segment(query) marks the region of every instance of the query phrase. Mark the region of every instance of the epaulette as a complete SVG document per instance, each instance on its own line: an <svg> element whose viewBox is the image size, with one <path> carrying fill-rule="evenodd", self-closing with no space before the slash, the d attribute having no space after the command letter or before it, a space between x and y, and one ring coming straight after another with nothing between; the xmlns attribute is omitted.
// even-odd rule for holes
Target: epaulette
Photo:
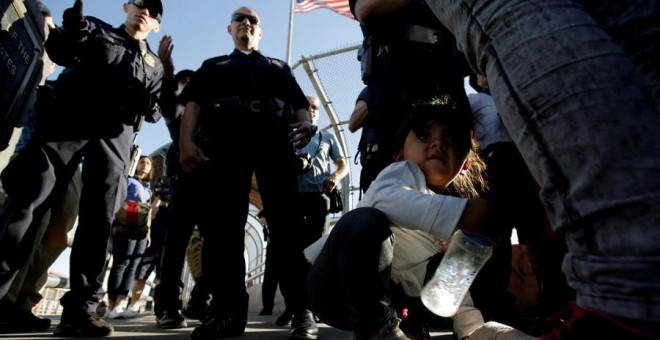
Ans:
<svg viewBox="0 0 660 340"><path fill-rule="evenodd" d="M231 61L231 59L229 55L222 55L224 56L220 56L209 59L207 62L208 63L212 65L221 65L219 66L225 65Z"/></svg>
<svg viewBox="0 0 660 340"><path fill-rule="evenodd" d="M274 58L268 57L269 61L270 59L271 64L276 66L280 68L284 68L287 64L282 60Z"/></svg>

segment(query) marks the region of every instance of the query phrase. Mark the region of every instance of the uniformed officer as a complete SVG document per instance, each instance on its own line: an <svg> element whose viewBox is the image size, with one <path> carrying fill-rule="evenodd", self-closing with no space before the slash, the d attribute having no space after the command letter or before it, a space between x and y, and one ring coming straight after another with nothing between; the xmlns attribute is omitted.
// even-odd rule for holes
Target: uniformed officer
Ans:
<svg viewBox="0 0 660 340"><path fill-rule="evenodd" d="M63 27L52 30L45 46L52 61L66 67L57 80L55 108L40 118L35 135L23 152L11 162L2 174L2 181L9 196L0 217L0 297L4 296L17 271L23 264L29 251L24 245L31 245L38 222L51 204L51 200L64 190L82 161L82 186L79 220L70 260L70 289L61 300L63 311L61 321L54 333L58 336L107 336L113 328L95 313L102 284L104 262L114 213L126 194L126 175L129 167L132 142L143 118L154 122L159 116L157 103L162 75L162 66L155 54L151 52L145 40L149 33L159 29L162 12L161 0L130 0L122 6L127 18L121 26L114 27L96 18L83 16L82 0L76 0L73 7L64 11Z"/></svg>
<svg viewBox="0 0 660 340"><path fill-rule="evenodd" d="M231 54L208 59L195 73L181 95L186 104L180 135L180 159L184 173L179 180L177 189L192 190L200 197L209 197L202 200L189 200L185 215L173 217L174 222L195 215L204 240L203 261L203 274L212 290L211 319L195 329L191 336L196 339L219 338L243 334L247 321L248 296L245 285L244 230L248 212L252 176L255 172L264 207L269 213L268 220L271 233L271 242L278 242L283 247L283 255L278 257L278 265L283 271L280 285L288 307L294 314L291 327L291 339L317 339L318 329L310 311L306 309L305 281L309 267L302 253L304 231L297 184L294 149L307 144L315 129L309 120L308 110L309 104L286 62L265 56L257 49L262 36L261 19L253 9L242 7L232 13L231 22L227 29L234 42L235 49Z"/></svg>
<svg viewBox="0 0 660 340"><path fill-rule="evenodd" d="M362 77L365 84L369 86L369 122L367 131L373 132L375 141L363 143L360 151L363 170L361 185L365 190L383 168L392 163L392 144L398 128L405 119L405 113L409 105L425 98L448 94L461 105L469 107L464 87L464 77L469 74L469 69L462 54L457 50L454 38L440 23L423 0L374 1L370 0L350 0L349 4L352 12L360 20L364 38L359 57L362 63Z"/></svg>

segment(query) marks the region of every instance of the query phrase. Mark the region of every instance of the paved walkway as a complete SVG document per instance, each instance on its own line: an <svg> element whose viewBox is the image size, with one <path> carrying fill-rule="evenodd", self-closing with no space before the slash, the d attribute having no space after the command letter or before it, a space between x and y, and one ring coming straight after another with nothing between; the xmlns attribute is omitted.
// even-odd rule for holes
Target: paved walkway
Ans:
<svg viewBox="0 0 660 340"><path fill-rule="evenodd" d="M174 330L163 330L156 327L155 319L153 313L147 313L137 318L126 320L111 320L115 330L110 338L122 338L122 340L137 339L147 340L156 339L190 339L190 334L193 328L199 324L197 321L189 321L189 328ZM288 339L289 327L280 327L273 325L278 315L268 316L260 316L256 313L250 313L248 327L245 334L241 337L237 337L233 339ZM52 316L53 322L51 329L47 332L33 333L9 334L0 334L0 339L58 339L52 336L52 331L59 321L59 315ZM324 324L319 324L320 330L319 340L333 340L337 339L346 340L350 339L351 333L332 328ZM434 340L452 340L451 332L447 330L435 329L432 334Z"/></svg>

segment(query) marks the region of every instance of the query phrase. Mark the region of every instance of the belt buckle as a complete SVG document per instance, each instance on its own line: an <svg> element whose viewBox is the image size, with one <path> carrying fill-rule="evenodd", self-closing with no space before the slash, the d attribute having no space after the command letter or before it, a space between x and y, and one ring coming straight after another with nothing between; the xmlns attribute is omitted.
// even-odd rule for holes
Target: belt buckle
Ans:
<svg viewBox="0 0 660 340"><path fill-rule="evenodd" d="M254 100L249 103L249 107L252 112L261 112L262 110L262 102L258 100Z"/></svg>

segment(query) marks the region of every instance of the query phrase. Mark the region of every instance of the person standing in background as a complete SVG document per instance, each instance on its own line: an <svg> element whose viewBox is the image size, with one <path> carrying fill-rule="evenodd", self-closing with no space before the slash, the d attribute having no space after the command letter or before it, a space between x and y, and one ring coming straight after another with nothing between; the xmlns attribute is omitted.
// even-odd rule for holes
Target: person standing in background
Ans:
<svg viewBox="0 0 660 340"><path fill-rule="evenodd" d="M314 242L327 232L329 225L329 199L327 195L332 191L337 189L337 185L348 173L349 168L342 150L334 134L318 130L310 139L309 143L296 152L300 155L305 155L309 161L306 166L298 176L298 183L302 201L301 207L305 218L306 234L305 246L307 246ZM311 95L306 95L310 105L309 112L312 124L316 125L318 121L320 101L318 97ZM331 160L336 168L331 172Z"/></svg>
<svg viewBox="0 0 660 340"><path fill-rule="evenodd" d="M104 317L112 319L130 317L131 312L125 315L127 308L127 298L132 286L135 273L146 250L151 245L150 232L151 221L149 222L145 231L141 230L137 231L133 230L138 228L119 228L115 226L112 233L112 253L113 259L108 280L108 309ZM128 178L126 202L150 203L149 220L156 214L160 203L160 198L153 195L150 184L152 177L152 159L147 156L140 156L134 176Z"/></svg>

